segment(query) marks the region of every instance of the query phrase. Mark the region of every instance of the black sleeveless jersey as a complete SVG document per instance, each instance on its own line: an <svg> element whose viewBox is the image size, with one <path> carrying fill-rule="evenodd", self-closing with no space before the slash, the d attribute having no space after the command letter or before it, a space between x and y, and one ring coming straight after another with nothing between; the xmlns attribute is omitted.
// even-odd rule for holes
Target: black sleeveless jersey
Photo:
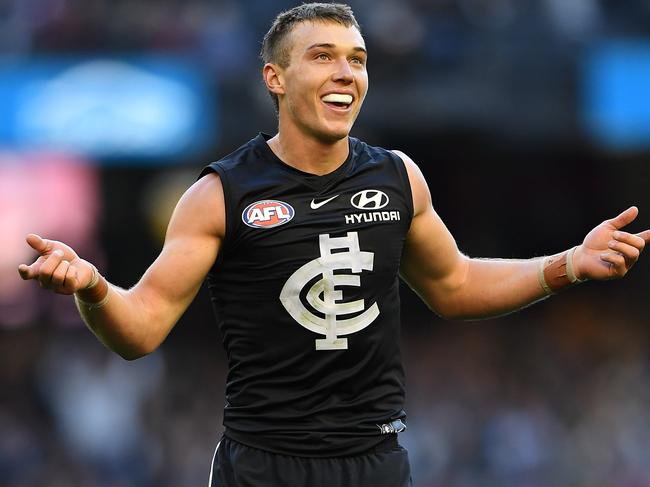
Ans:
<svg viewBox="0 0 650 487"><path fill-rule="evenodd" d="M219 174L225 193L226 234L218 259L206 278L229 362L224 415L225 435L242 443L265 450L296 456L324 457L357 454L374 447L404 419L404 376L401 358L398 273L404 241L411 222L413 211L411 190L403 161L392 152L349 138L349 157L336 171L322 177L294 169L277 158L266 142L268 136L261 134L233 153L203 169L203 175L213 171Z"/></svg>

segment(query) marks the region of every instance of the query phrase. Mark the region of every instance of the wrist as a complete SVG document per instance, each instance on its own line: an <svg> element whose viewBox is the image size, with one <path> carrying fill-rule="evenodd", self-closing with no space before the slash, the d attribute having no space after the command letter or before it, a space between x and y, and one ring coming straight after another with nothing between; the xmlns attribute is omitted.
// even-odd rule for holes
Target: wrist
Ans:
<svg viewBox="0 0 650 487"><path fill-rule="evenodd" d="M540 285L547 295L555 293L565 288L584 281L584 279L579 278L576 271L575 258L574 258L577 247L573 247L572 249L553 256L548 256L541 259L538 271L538 278Z"/></svg>
<svg viewBox="0 0 650 487"><path fill-rule="evenodd" d="M98 270L97 269L94 265L89 263L92 269L92 274L91 279L87 285L83 288L78 291L81 291L88 290L94 288L99 282L100 275Z"/></svg>
<svg viewBox="0 0 650 487"><path fill-rule="evenodd" d="M94 265L91 264L93 273L91 279L86 287L75 292L75 299L79 305L83 305L86 309L94 309L102 307L108 302L110 289L107 281L98 271Z"/></svg>
<svg viewBox="0 0 650 487"><path fill-rule="evenodd" d="M572 284L584 282L586 279L581 278L576 263L577 260L576 257L578 246L575 246L567 252L567 263L566 270L567 276Z"/></svg>

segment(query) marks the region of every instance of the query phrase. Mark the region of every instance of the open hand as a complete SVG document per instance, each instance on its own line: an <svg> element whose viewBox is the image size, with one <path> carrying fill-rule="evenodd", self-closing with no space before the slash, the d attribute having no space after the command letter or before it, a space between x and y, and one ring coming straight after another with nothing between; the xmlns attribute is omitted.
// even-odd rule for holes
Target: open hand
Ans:
<svg viewBox="0 0 650 487"><path fill-rule="evenodd" d="M17 269L23 280L37 279L42 288L50 289L57 293L69 295L88 286L93 278L93 266L78 256L68 245L57 241L44 239L34 234L29 234L26 238L27 243L41 255L31 265L21 264Z"/></svg>
<svg viewBox="0 0 650 487"><path fill-rule="evenodd" d="M595 279L600 280L620 278L624 276L637 261L646 244L650 241L650 229L634 234L620 230L635 220L638 214L638 207L632 206L614 218L603 222L588 233L581 245L577 247L574 256L574 268L578 279Z"/></svg>

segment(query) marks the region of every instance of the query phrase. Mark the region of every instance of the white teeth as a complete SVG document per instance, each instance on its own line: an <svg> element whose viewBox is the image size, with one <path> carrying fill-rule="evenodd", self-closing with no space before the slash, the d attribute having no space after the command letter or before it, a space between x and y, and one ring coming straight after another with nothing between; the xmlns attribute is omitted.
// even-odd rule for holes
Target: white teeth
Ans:
<svg viewBox="0 0 650 487"><path fill-rule="evenodd" d="M323 97L322 100L325 102L351 104L354 98L350 95L346 94L331 93Z"/></svg>

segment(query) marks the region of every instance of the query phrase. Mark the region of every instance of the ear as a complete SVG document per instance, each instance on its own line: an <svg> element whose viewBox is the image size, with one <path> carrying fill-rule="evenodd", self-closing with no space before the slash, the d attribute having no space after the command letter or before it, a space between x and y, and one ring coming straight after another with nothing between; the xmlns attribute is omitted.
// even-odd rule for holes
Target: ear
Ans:
<svg viewBox="0 0 650 487"><path fill-rule="evenodd" d="M283 76L282 75L282 69L278 65L271 63L266 63L263 68L263 75L264 81L268 90L272 93L278 95L282 95L285 93Z"/></svg>

